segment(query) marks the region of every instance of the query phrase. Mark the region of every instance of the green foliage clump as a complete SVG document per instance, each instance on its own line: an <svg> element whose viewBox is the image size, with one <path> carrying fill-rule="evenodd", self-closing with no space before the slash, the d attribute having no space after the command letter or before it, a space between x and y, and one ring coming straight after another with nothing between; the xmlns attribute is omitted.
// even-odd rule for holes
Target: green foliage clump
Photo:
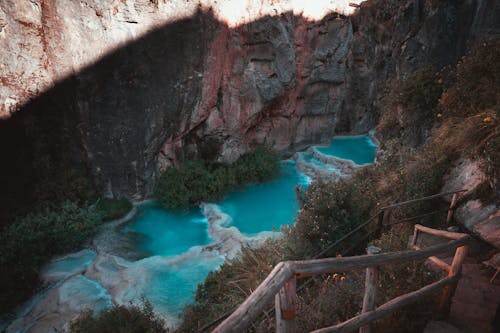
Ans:
<svg viewBox="0 0 500 333"><path fill-rule="evenodd" d="M102 222L122 217L133 207L127 199L116 200L112 199L98 199L98 195L89 175L82 166L72 165L66 162L61 162L57 165L53 165L47 161L39 161L40 166L32 201L30 205L11 213L11 217L5 227L0 230L0 270L5 273L0 276L0 293L2 300L0 304L0 313L11 311L15 306L29 297L39 286L39 270L42 265L53 256L66 253L75 250L96 233L98 227Z"/></svg>
<svg viewBox="0 0 500 333"><path fill-rule="evenodd" d="M139 305L123 306L114 306L113 308L104 310L95 315L92 310L83 311L77 319L71 323L70 332L75 333L165 333L170 331L165 326L165 322L160 318L154 314L152 305L146 301L140 306Z"/></svg>
<svg viewBox="0 0 500 333"><path fill-rule="evenodd" d="M369 167L360 170L350 178L325 182L317 181L310 186L305 195L304 204L294 226L287 230L286 235L288 254L291 258L306 258L315 254L325 247L351 230L356 226L369 218L376 206L376 197L373 190L377 177L376 171Z"/></svg>
<svg viewBox="0 0 500 333"><path fill-rule="evenodd" d="M30 295L38 285L38 277L40 266L52 256L64 253L74 249L95 233L103 215L92 206L82 207L73 202L64 202L58 208L54 208L46 213L30 213L17 219L11 224L4 228L0 234L0 270L5 273L0 275L0 293L5 300L0 303L0 313L11 310L11 307Z"/></svg>
<svg viewBox="0 0 500 333"><path fill-rule="evenodd" d="M117 199L104 198L100 199L96 206L97 209L103 213L102 221L109 221L121 218L125 216L133 207L130 201L125 198Z"/></svg>
<svg viewBox="0 0 500 333"><path fill-rule="evenodd" d="M206 163L202 161L187 161L179 168L170 167L161 175L156 184L154 190L154 195L159 202L167 208L172 209L184 209L192 205L205 200L212 200L221 198L230 191L246 184L260 182L271 179L279 174L279 158L275 151L266 146L259 146L255 150L240 157L235 163L228 165L217 163Z"/></svg>

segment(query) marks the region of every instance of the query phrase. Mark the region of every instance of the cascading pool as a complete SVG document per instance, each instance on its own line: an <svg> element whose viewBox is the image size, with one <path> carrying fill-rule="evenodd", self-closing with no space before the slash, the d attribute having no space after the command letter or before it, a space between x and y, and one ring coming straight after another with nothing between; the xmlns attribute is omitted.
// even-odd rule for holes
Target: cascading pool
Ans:
<svg viewBox="0 0 500 333"><path fill-rule="evenodd" d="M311 179L302 172L294 160L281 161L281 176L275 180L260 184L252 184L231 193L220 202L202 205L187 212L170 212L151 201L140 204L134 217L127 222L108 227L95 239L93 249L88 249L54 260L45 267L42 275L52 286L39 294L20 312L19 317L9 328L8 332L22 331L26 327L57 327L62 325L85 307L98 308L114 303L125 304L140 300L144 295L154 306L156 311L174 325L178 314L186 304L192 302L198 283L202 282L210 271L220 266L224 259L235 255L242 245L255 245L267 237L277 235L281 226L292 224L299 209L295 188L299 186L307 187ZM368 136L335 138L329 147L313 147L326 157L336 156L342 159L349 159L359 165L373 162L376 147ZM332 173L338 176L337 167L307 152L300 155L305 163ZM70 288L80 288L69 295Z"/></svg>
<svg viewBox="0 0 500 333"><path fill-rule="evenodd" d="M202 214L199 209L192 209L187 212L170 212L153 202L146 202L140 206L139 212L135 218L121 229L124 233L135 233L139 235L135 244L138 250L149 256L153 255L168 256L177 255L187 251L192 247L198 245L206 245L210 243L210 239L207 230L206 218Z"/></svg>
<svg viewBox="0 0 500 333"><path fill-rule="evenodd" d="M296 185L305 187L309 184L310 179L297 171L294 161L288 160L281 163L281 176L275 180L260 184L247 185L244 189L232 193L219 204L222 210L233 218L231 225L236 227L243 233L247 235L256 235L263 231L280 231L280 226L284 226L293 223L299 208L295 190Z"/></svg>
<svg viewBox="0 0 500 333"><path fill-rule="evenodd" d="M318 151L324 154L344 159L351 160L356 164L361 165L373 162L377 148L375 144L369 136L336 136L332 141L331 145L324 147L321 146L317 147Z"/></svg>

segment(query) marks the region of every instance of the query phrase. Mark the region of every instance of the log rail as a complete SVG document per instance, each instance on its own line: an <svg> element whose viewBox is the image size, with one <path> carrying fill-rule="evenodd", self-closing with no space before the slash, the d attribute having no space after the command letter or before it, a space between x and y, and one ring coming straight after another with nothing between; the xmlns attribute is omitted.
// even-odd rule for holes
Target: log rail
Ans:
<svg viewBox="0 0 500 333"><path fill-rule="evenodd" d="M377 317L368 322L378 319L378 313L386 313L389 309L393 309L395 304L407 304L405 296L410 295L409 300L414 296L420 298L428 294L429 290L435 292L445 286L440 306L442 309L453 294L460 272L461 264L466 255L467 249L468 236L464 234L447 232L429 228L416 224L412 244L413 251L405 251L366 256L320 259L337 247L376 223L375 228L361 239L364 240L376 233L380 234L384 227L415 220L437 214L440 210L391 222L392 211L401 207L424 201L441 198L445 196L452 196L450 206L446 209L447 213L446 222L450 223L460 194L468 190L462 190L440 193L429 196L398 203L379 208L377 213L326 247L309 260L297 261L288 261L279 263L255 291L235 310L225 314L202 328L199 332L204 332L219 323L225 318L225 320L211 332L243 332L264 309L275 298L277 332L296 332L297 328L294 320L295 312L293 299L296 295L296 279L327 273L344 271L352 269L367 268L367 274L377 274L377 266L403 261L423 259L427 258L441 268L450 272L448 277L412 293L401 296L383 305L372 311L368 311L371 307L367 306L362 316L366 313L375 313ZM418 232L422 232L455 240L455 241L422 249L416 245ZM435 256L444 253L456 249L454 264L449 265ZM345 328L329 330L331 328L325 328L317 332L348 332L353 330L350 325ZM369 333L370 329L365 325L366 318L372 317L362 317L358 327L362 327L361 332ZM391 261L378 262L388 255L394 255ZM374 285L378 276L373 276L370 279ZM374 297L374 295L367 295L365 289L365 297ZM346 265L353 260L354 266ZM355 243L349 249L353 248L359 244ZM374 289L365 284L366 289ZM322 264L323 270L319 269Z"/></svg>
<svg viewBox="0 0 500 333"><path fill-rule="evenodd" d="M313 332L351 332L362 327L362 332L370 332L370 323L405 305L409 304L431 294L443 291L440 306L441 311L445 306L453 294L460 275L462 263L465 258L471 237L466 234L450 232L432 229L416 224L412 242L415 247L418 234L422 232L449 239L447 242L422 249L416 247L412 250L375 254L371 253L367 255L294 261L287 261L278 263L267 277L258 287L232 314L212 331L216 333L229 332L244 332L274 298L276 308L277 332L298 332L295 320L296 279L315 276L323 273L343 272L358 269L366 268L368 274L365 285L365 301L368 305L361 314L337 325L320 329ZM398 297L376 308L373 307L376 288L377 274L379 266L413 260L420 260L432 257L437 259L437 255L447 253L455 249L455 255L451 266L442 266L448 268L448 276L418 290Z"/></svg>

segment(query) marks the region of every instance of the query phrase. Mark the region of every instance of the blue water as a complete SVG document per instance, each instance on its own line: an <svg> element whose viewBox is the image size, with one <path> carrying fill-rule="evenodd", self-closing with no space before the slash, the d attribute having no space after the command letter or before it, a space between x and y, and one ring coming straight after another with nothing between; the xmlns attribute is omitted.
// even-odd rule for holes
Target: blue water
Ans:
<svg viewBox="0 0 500 333"><path fill-rule="evenodd" d="M153 202L141 205L139 214L121 230L126 233L135 233L137 252L148 253L145 258L134 263L130 274L143 277L141 282L137 282L135 288L149 299L157 309L172 314L178 314L184 305L192 301L198 283L205 279L209 271L215 269L223 262L223 258L200 250L200 246L207 245L212 241L208 233L208 222L197 206L188 212L169 212ZM265 183L248 185L241 189L228 194L226 198L216 203L223 212L231 216L232 220L228 227L235 227L246 236L253 236L263 231L274 231L279 232L282 226L293 224L299 208L295 187L300 186L307 187L310 181L305 175L299 173L293 159L281 162L281 175L276 179ZM375 147L367 137L357 137L355 138L336 138L330 147L320 148L324 153L333 154L342 158L349 158L359 164L372 162L375 151ZM316 160L311 162L322 163ZM131 290L131 295L135 292Z"/></svg>
<svg viewBox="0 0 500 333"><path fill-rule="evenodd" d="M319 168L326 170L332 170L332 171L336 169L335 167L329 164L327 164L315 158L311 152L301 152L297 154L301 154L301 155L305 162L314 164L316 166Z"/></svg>
<svg viewBox="0 0 500 333"><path fill-rule="evenodd" d="M150 255L159 255L166 256L177 255L186 251L192 247L198 245L208 245L210 241L207 231L207 225L205 217L201 214L200 210L195 208L187 212L170 212L153 202L141 205L139 214L134 218L132 222L124 227L123 231L137 233L142 236L136 245L139 251L148 253Z"/></svg>
<svg viewBox="0 0 500 333"><path fill-rule="evenodd" d="M352 137L344 136L335 137L330 145L326 147L316 147L320 152L329 155L335 156L340 158L352 160L355 163L360 165L373 162L377 148L369 136L354 136Z"/></svg>
<svg viewBox="0 0 500 333"><path fill-rule="evenodd" d="M307 182L303 175L298 173L294 162L288 160L281 163L281 177L275 180L266 183L249 185L239 191L233 192L224 200L219 204L224 212L230 215L233 220L231 225L235 226L243 233L249 235L254 235L262 231L280 231L280 227L286 225L293 224L295 218L299 208L296 196L295 187L298 185L306 186Z"/></svg>
<svg viewBox="0 0 500 333"><path fill-rule="evenodd" d="M127 251L137 253L131 258L141 258L137 260L114 255L104 250L102 254L92 250L84 250L55 260L44 268L44 276L52 281L60 281L60 299L73 306L82 302L93 308L103 308L111 305L111 294L124 304L139 300L143 295L152 303L155 309L172 323L185 305L192 302L198 284L202 282L211 270L217 269L225 259L219 252L203 249L203 245L209 245L214 241L209 234L207 219L197 206L187 212L169 212L153 202L141 204L138 214L128 223L113 231L121 237L108 236ZM305 187L310 183L310 178L298 172L294 161L288 160L281 163L281 175L275 180L260 184L252 184L231 193L217 204L222 212L231 216L231 225L225 227L235 227L246 236L253 236L263 231L280 231L281 226L293 224L299 208L295 189L297 185ZM367 136L363 137L343 137L335 138L329 147L317 147L322 153L353 160L357 165L373 162L376 147ZM309 162L324 168L333 167L316 159L307 152L302 156ZM43 298L43 294L33 300L26 309L32 309L35 304ZM86 276L88 270L95 273ZM225 242L224 247L232 244Z"/></svg>
<svg viewBox="0 0 500 333"><path fill-rule="evenodd" d="M153 265L149 272L150 276L143 292L147 299L153 303L156 309L174 315L180 313L186 304L192 303L198 284L204 281L209 272L220 266L224 260L222 257L204 257L195 252L192 256L188 256L185 260L180 260L176 263L165 263Z"/></svg>
<svg viewBox="0 0 500 333"><path fill-rule="evenodd" d="M135 245L138 252L147 253L148 257L134 263L129 273L138 277L136 285L130 287L131 299L136 294L144 295L159 311L173 315L180 313L183 307L192 301L198 284L204 280L210 271L216 269L223 261L222 257L199 252L195 247L209 244L211 240L208 231L208 223L198 207L188 212L169 212L152 201L140 206L138 215L129 223L122 228L122 232L136 234L138 241ZM219 203L222 211L229 214L232 218L231 226L235 226L245 235L254 235L263 231L280 231L280 226L293 224L298 208L295 191L297 185L308 186L308 178L297 171L294 161L288 160L281 163L281 174L279 178L266 183L249 185L240 190L229 194L226 199Z"/></svg>
<svg viewBox="0 0 500 333"><path fill-rule="evenodd" d="M52 261L48 264L44 266L42 271L44 276L49 277L52 279L57 279L67 277L75 274L86 269L87 266L91 264L97 255L95 251L87 249L85 249L77 253L66 256L61 257Z"/></svg>

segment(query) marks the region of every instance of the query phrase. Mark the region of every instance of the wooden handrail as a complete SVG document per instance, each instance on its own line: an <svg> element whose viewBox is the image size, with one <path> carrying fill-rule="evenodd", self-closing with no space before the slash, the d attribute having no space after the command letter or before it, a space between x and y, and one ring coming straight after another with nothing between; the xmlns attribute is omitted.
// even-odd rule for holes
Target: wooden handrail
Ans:
<svg viewBox="0 0 500 333"><path fill-rule="evenodd" d="M452 202L448 210L447 222L449 223L458 198L458 194L468 190L464 189L461 190L451 191L411 200L406 201L386 206L379 208L376 215L372 216L366 221L358 226L317 253L312 259L317 259L324 255L333 248L351 237L370 224L378 217L378 221L377 230L381 231L381 228L387 225L396 224L386 222L390 220L390 211L402 206L433 199L449 195L453 195ZM427 258L436 259L435 255L424 255L422 251L428 251L439 250L438 254L447 252L461 245L458 244L464 244L468 242L469 238L463 238L468 235L462 234L443 232L438 232L438 236L446 237L446 235L456 235L451 238L459 242L451 242L422 250L408 252L419 252L419 256L415 257L412 255L399 260L402 261ZM232 317L248 302L248 298L230 315L225 314L203 328L202 331L206 330L222 320L223 318L228 317L212 332L226 332L220 327L225 325L234 321L229 319ZM313 276L322 272L316 273L312 272L308 273L294 270L288 279L284 279L287 275L280 274L280 278L285 280L285 282L295 276L300 277ZM284 265L281 269L288 272L298 267L294 267L300 263L304 264L308 260L300 262L285 262L279 263ZM258 315L258 313L262 311L259 306L259 309L246 312L244 317L249 316L253 318ZM431 214L426 214L415 217L401 220L396 223L400 223L427 216ZM268 304L272 300L274 293L269 297L262 298L260 303ZM260 286L252 294L249 298L258 291L261 286L269 279L273 276L274 269ZM432 229L420 226L420 232L427 232L436 229ZM442 268L447 268L451 266L439 261L445 265L437 265ZM233 329L240 329L240 326L234 326ZM374 263L377 265L384 265L385 263ZM332 265L340 265L340 261ZM338 260L347 258L332 258ZM358 268L369 267L367 266L359 266ZM373 262L368 266L374 266ZM326 265L327 261L321 264ZM416 242L416 232L414 239ZM337 271L342 270L338 267ZM439 252L443 249L443 252Z"/></svg>
<svg viewBox="0 0 500 333"><path fill-rule="evenodd" d="M447 224L450 221L452 212L455 206L457 199L457 194L467 191L467 189L453 191L440 193L425 197L410 200L386 206L379 208L376 214L372 216L367 220L326 247L314 256L312 258L314 259L319 258L325 254L330 250L352 236L371 223L374 219L378 217L378 228L389 225L406 222L419 218L438 213L438 211L409 218L400 220L394 223L386 223L385 220L388 220L390 211L396 208L418 202L425 201L449 195L453 195L452 201L450 207L444 211L448 211Z"/></svg>
<svg viewBox="0 0 500 333"><path fill-rule="evenodd" d="M466 244L470 241L471 237L467 235L459 239L450 241L446 243L436 245L420 250L410 250L393 252L376 255L366 255L347 257L329 258L310 260L285 262L285 265L290 265L292 270L296 276L300 278L332 272L342 272L357 269L361 269L376 265L383 265L413 260L418 260L441 254L446 253L458 247Z"/></svg>
<svg viewBox="0 0 500 333"><path fill-rule="evenodd" d="M449 195L455 194L468 191L466 190L468 189L464 189L460 190L452 191L448 192L440 193L425 197L410 200L390 205L386 206L380 208L380 210L385 210L397 208L401 206L402 206L422 201L430 200L436 198L444 196Z"/></svg>
<svg viewBox="0 0 500 333"><path fill-rule="evenodd" d="M314 276L319 274L335 272L342 272L351 270L383 265L400 262L423 259L440 254L445 253L453 249L462 247L468 243L471 238L469 235L461 234L459 239L454 239L446 243L432 246L421 250L411 250L386 253L375 255L367 255L348 257L318 259L298 261L292 261L280 262L252 294L227 318L213 331L217 333L226 332L243 332L250 326L253 321L271 301L284 285L288 281L295 276L300 278L308 276ZM430 291L448 284L455 275L450 275L449 279L444 279L438 283L433 284L423 288L426 294L429 288ZM408 298L403 298L401 302L406 302L410 299L414 299L413 294L410 293ZM368 322L362 321L360 325L366 324ZM381 310L380 313L387 313Z"/></svg>
<svg viewBox="0 0 500 333"><path fill-rule="evenodd" d="M456 239L454 240L460 239L466 236L468 236L468 234L455 232L451 232L442 230L439 230L423 226L424 225L417 224L413 227L417 230L429 234L446 238L451 239Z"/></svg>
<svg viewBox="0 0 500 333"><path fill-rule="evenodd" d="M227 318L212 332L245 332L252 322L262 311L270 301L274 299L275 296L283 286L293 275L290 265L285 262L279 262L267 277L249 297Z"/></svg>
<svg viewBox="0 0 500 333"><path fill-rule="evenodd" d="M351 332L362 326L381 318L394 311L404 306L412 303L423 297L425 297L438 292L445 287L454 283L458 280L458 276L448 276L438 281L428 285L418 290L399 296L380 306L375 310L361 314L335 326L328 327L313 331L310 333L326 333L328 332L341 333Z"/></svg>

